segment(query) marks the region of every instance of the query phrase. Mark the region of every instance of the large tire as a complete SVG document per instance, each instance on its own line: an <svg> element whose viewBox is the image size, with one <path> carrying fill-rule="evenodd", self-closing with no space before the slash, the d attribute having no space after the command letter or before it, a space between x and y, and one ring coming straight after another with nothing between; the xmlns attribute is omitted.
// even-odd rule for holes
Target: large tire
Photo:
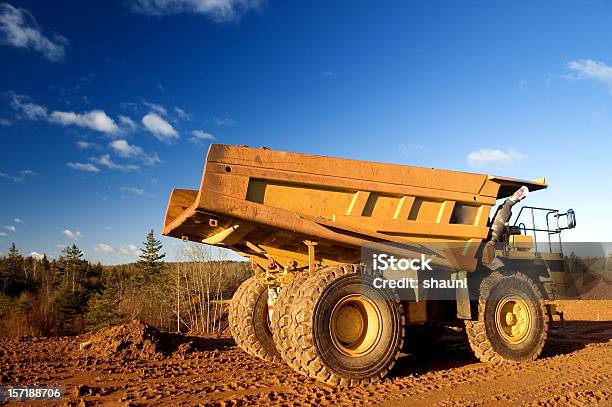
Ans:
<svg viewBox="0 0 612 407"><path fill-rule="evenodd" d="M478 305L478 320L465 321L466 331L469 344L475 356L481 361L495 364L499 364L505 361L512 361L517 362L535 360L540 354L548 336L548 324L541 292L534 282L528 277L521 273L506 275L495 272L481 280Z"/></svg>
<svg viewBox="0 0 612 407"><path fill-rule="evenodd" d="M393 366L399 354L404 335L404 316L400 301L392 291L374 288L371 277L360 274L358 266L343 265L326 268L309 277L301 286L293 308L295 328L294 347L301 358L301 366L310 377L329 384L354 385L376 381L384 378Z"/></svg>
<svg viewBox="0 0 612 407"><path fill-rule="evenodd" d="M292 368L298 372L307 375L306 370L302 367L300 356L294 345L294 336L295 332L293 307L301 284L306 280L309 275L305 273L297 275L288 283L283 287L278 296L274 308L271 323L271 327L275 344L283 360Z"/></svg>
<svg viewBox="0 0 612 407"><path fill-rule="evenodd" d="M275 346L268 320L267 301L267 288L264 286L253 276L242 283L234 295L230 305L228 318L231 331L234 338L239 347L249 354L270 362L279 362L281 358Z"/></svg>

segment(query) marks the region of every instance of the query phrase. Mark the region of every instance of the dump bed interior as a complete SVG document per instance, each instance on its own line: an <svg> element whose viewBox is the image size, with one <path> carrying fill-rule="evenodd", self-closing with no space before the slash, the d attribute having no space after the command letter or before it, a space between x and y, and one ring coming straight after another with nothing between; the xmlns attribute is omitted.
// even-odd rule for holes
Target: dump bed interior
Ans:
<svg viewBox="0 0 612 407"><path fill-rule="evenodd" d="M453 242L469 248L487 238L489 214L497 199L507 197L524 184L532 191L547 187L544 180L530 181L472 173L292 153L259 148L213 144L209 148L200 190L175 189L172 193L165 218L164 235L231 248L247 256L263 259L273 256L276 261L308 261L305 240L318 242L318 256L322 263L359 262L359 247L372 242Z"/></svg>

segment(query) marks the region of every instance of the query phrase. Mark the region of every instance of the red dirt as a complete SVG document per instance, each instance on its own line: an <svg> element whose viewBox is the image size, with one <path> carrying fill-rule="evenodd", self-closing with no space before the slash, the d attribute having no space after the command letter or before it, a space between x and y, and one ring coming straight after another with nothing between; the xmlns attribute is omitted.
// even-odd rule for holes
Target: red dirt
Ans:
<svg viewBox="0 0 612 407"><path fill-rule="evenodd" d="M56 405L243 405L262 404L302 405L306 404L333 405L377 404L381 405L448 406L529 405L533 406L582 405L612 406L612 301L579 301L563 303L566 321L566 328L553 330L543 354L536 362L491 366L477 362L471 355L461 337L450 335L426 356L405 355L400 358L391 377L381 383L349 389L330 387L305 378L280 364L267 364L238 350L231 338L203 338L164 334L137 322L78 337L0 339L0 382L4 385L60 385L66 387L66 399ZM91 341L86 349L79 349L80 343Z"/></svg>
<svg viewBox="0 0 612 407"><path fill-rule="evenodd" d="M162 346L163 342L158 331L138 321L135 321L131 323L107 328L96 332L89 336L83 336L84 341L80 345L81 350L80 354L85 357L96 358L107 360L129 360L133 359L142 360L149 360L160 359L164 357Z"/></svg>

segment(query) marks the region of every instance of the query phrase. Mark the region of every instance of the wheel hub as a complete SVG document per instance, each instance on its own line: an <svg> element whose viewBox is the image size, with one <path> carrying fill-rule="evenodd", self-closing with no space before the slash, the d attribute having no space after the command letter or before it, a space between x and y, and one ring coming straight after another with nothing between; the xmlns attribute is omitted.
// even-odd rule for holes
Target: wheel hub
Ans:
<svg viewBox="0 0 612 407"><path fill-rule="evenodd" d="M532 319L530 310L526 301L519 296L505 296L496 306L495 319L496 328L503 340L511 344L518 344L524 341L531 330Z"/></svg>
<svg viewBox="0 0 612 407"><path fill-rule="evenodd" d="M343 343L347 344L351 344L358 340L362 334L367 323L367 320L364 320L364 316L356 306L349 304L344 306L338 311L338 315L336 323L338 339Z"/></svg>
<svg viewBox="0 0 612 407"><path fill-rule="evenodd" d="M330 321L330 333L333 345L343 354L350 357L358 357L370 353L380 339L382 331L382 319L380 311L375 303L370 299L358 294L353 294L345 297L338 302L332 311Z"/></svg>
<svg viewBox="0 0 612 407"><path fill-rule="evenodd" d="M509 311L506 315L506 324L510 326L515 326L518 320L518 319L516 315L510 312Z"/></svg>

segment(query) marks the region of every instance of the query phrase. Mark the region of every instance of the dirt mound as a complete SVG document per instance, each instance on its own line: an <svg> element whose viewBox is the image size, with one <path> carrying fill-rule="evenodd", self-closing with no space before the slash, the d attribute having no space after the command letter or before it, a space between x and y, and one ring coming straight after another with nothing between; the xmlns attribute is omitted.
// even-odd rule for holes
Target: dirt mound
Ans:
<svg viewBox="0 0 612 407"><path fill-rule="evenodd" d="M79 356L86 359L107 360L160 360L171 357L184 358L196 352L201 352L213 349L220 349L233 346L233 341L209 336L205 337L192 335L162 332L140 321L135 320L129 323L110 327L79 337Z"/></svg>
<svg viewBox="0 0 612 407"><path fill-rule="evenodd" d="M157 360L162 358L168 354L169 348L167 341L158 330L143 323L135 320L129 323L105 328L89 335L80 345L81 353L87 356L105 359L122 359Z"/></svg>

